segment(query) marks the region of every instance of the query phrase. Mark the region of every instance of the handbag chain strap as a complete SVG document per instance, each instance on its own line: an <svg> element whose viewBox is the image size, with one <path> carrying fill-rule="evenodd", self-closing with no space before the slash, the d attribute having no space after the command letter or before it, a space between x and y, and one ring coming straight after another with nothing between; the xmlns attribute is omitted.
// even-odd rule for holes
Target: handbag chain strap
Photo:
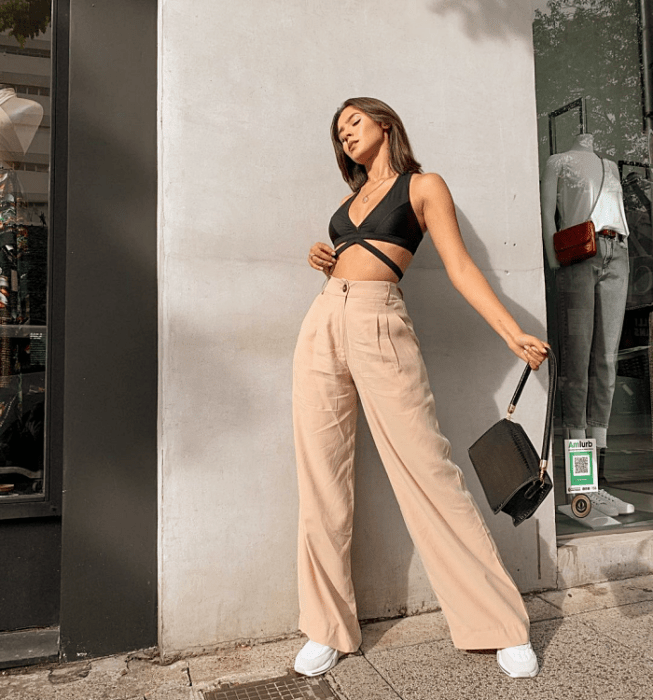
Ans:
<svg viewBox="0 0 653 700"><path fill-rule="evenodd" d="M539 477L541 482L543 482L548 462L552 433L555 394L557 385L557 362L554 352L550 349L548 353L549 379L546 414L543 442L541 453L539 466L540 472ZM527 380L531 373L531 366L527 363L514 394L511 400L506 417L510 421L514 412Z"/></svg>
<svg viewBox="0 0 653 700"><path fill-rule="evenodd" d="M588 216L586 220L589 221L597 205L600 198L604 183L606 170L605 165L605 161L597 155L601 161L602 169L602 178L600 187L596 198Z"/></svg>

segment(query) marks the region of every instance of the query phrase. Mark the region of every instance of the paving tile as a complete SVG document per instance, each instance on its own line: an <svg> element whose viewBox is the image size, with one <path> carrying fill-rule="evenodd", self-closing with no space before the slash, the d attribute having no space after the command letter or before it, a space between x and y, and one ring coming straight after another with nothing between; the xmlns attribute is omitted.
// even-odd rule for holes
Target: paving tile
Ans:
<svg viewBox="0 0 653 700"><path fill-rule="evenodd" d="M537 679L511 680L498 669L495 654L468 654L455 649L450 642L442 641L385 651L371 651L365 656L391 687L405 700L495 700L499 697L503 700L548 700L572 698L582 700L650 700L653 662L641 655L600 634L576 617L566 620L553 620L535 623L532 628L532 640L543 669Z"/></svg>
<svg viewBox="0 0 653 700"><path fill-rule="evenodd" d="M112 684L106 684L107 677L103 677L99 685L94 684L97 677L88 680L92 673L93 669L91 662L73 662L63 665L43 668L23 674L12 675L0 678L0 699L15 700L111 700L114 688ZM128 700L134 693L122 696L121 700ZM122 667L126 668L123 657Z"/></svg>
<svg viewBox="0 0 653 700"><path fill-rule="evenodd" d="M134 698L142 700L146 693L170 691L170 700L177 700L172 691L187 689L189 685L186 661L167 666L160 665L157 660L131 660L126 656L116 656L85 662L74 662L60 665L30 673L0 678L0 700L81 700L130 700ZM177 694L180 700L188 695ZM168 700L163 695L160 700Z"/></svg>
<svg viewBox="0 0 653 700"><path fill-rule="evenodd" d="M42 669L29 669L27 673L21 672L6 672L0 673L0 700L34 700L36 697L40 700L49 700L49 696L41 694L37 694L40 688L45 687L46 691L50 691L48 680L49 671Z"/></svg>
<svg viewBox="0 0 653 700"><path fill-rule="evenodd" d="M347 657L341 660L332 671L326 674L329 684L342 696L348 700L395 700L399 697L393 689L378 673L362 655Z"/></svg>
<svg viewBox="0 0 653 700"><path fill-rule="evenodd" d="M51 670L48 681L54 690L53 699L60 700L129 700L143 693L137 682L131 683L127 677L129 672L126 656L114 656L78 664L65 664Z"/></svg>
<svg viewBox="0 0 653 700"><path fill-rule="evenodd" d="M169 665L161 664L158 659L150 660L134 659L127 662L127 673L120 679L124 684L135 688L147 690L165 687L184 689L190 686L188 663L185 659Z"/></svg>
<svg viewBox="0 0 653 700"><path fill-rule="evenodd" d="M631 579L594 584L570 589L555 591L549 591L538 594L542 599L552 604L562 611L563 615L573 615L594 610L605 609L649 600L653 600L653 576L644 576Z"/></svg>
<svg viewBox="0 0 653 700"><path fill-rule="evenodd" d="M442 611L430 613L426 613L405 618L383 621L365 625L362 630L363 638L361 649L364 653L372 649L383 650L442 639L448 639L450 635L448 626Z"/></svg>
<svg viewBox="0 0 653 700"><path fill-rule="evenodd" d="M89 675L71 689L81 691L71 696L70 700L84 699L83 692L97 693L99 698L110 700L127 700L137 695L141 700L145 693L164 688L183 690L190 685L186 661L181 661L167 666L159 664L158 660L131 660L126 657L112 657L104 659L94 660ZM105 695L98 694L101 689L106 689Z"/></svg>
<svg viewBox="0 0 653 700"><path fill-rule="evenodd" d="M426 613L409 617L373 623L363 626L363 641L361 647L363 653L373 650L390 649L439 640L450 640L449 628L444 615L441 611ZM531 622L560 618L564 615L556 606L536 595L525 596L525 602Z"/></svg>
<svg viewBox="0 0 653 700"><path fill-rule="evenodd" d="M607 610L595 611L579 615L578 619L589 626L597 632L653 660L653 600L641 603L637 603ZM651 697L653 697L653 677L651 683Z"/></svg>
<svg viewBox="0 0 653 700"><path fill-rule="evenodd" d="M524 599L531 623L539 621L562 618L563 614L561 610L543 598L539 594L525 596Z"/></svg>
<svg viewBox="0 0 653 700"><path fill-rule="evenodd" d="M222 683L242 683L284 676L293 668L295 656L305 643L307 638L303 637L271 643L240 647L215 652L211 655L196 657L187 659L192 687L200 689L214 689Z"/></svg>
<svg viewBox="0 0 653 700"><path fill-rule="evenodd" d="M139 696L139 700L163 700L204 700L203 695L198 691L191 688L177 688L165 686Z"/></svg>

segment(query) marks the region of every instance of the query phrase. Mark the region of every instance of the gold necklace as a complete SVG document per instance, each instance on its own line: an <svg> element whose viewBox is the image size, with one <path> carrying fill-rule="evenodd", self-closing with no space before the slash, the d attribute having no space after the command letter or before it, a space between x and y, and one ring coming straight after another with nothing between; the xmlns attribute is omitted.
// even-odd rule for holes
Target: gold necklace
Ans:
<svg viewBox="0 0 653 700"><path fill-rule="evenodd" d="M382 186L382 184L393 177L394 175L386 178L382 180L380 184L378 185L366 195L362 198L363 203L367 203L371 194Z"/></svg>

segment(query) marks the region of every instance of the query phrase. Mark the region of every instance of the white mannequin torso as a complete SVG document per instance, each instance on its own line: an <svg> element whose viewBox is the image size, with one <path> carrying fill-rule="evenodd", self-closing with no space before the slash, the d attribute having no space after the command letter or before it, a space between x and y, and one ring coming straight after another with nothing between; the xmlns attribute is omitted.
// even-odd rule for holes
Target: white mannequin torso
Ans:
<svg viewBox="0 0 653 700"><path fill-rule="evenodd" d="M556 231L555 214L557 209L560 215L560 228L566 228L588 220L590 213L597 231L607 228L618 231L627 237L628 233L617 164L599 157L593 151L593 136L587 133L577 136L571 148L566 152L552 155L547 161L543 174L541 188L541 202L544 244L549 264L554 269L559 267L553 246L553 236ZM601 190L603 176L603 163L605 163L605 179ZM592 207L596 201L596 207L592 213Z"/></svg>
<svg viewBox="0 0 653 700"><path fill-rule="evenodd" d="M0 91L0 163L8 164L15 161L26 153L32 142L42 120L44 111L41 105L35 101L17 97L13 88L3 87Z"/></svg>

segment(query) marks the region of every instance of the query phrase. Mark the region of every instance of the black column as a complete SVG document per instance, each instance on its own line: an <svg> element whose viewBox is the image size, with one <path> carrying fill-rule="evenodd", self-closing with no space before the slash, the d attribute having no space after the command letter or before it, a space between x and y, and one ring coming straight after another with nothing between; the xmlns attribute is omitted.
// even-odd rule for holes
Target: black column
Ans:
<svg viewBox="0 0 653 700"><path fill-rule="evenodd" d="M63 409L63 514L61 624L62 653L65 659L102 655L155 645L157 641L157 286L156 282L157 82L157 0L70 0L66 265Z"/></svg>

